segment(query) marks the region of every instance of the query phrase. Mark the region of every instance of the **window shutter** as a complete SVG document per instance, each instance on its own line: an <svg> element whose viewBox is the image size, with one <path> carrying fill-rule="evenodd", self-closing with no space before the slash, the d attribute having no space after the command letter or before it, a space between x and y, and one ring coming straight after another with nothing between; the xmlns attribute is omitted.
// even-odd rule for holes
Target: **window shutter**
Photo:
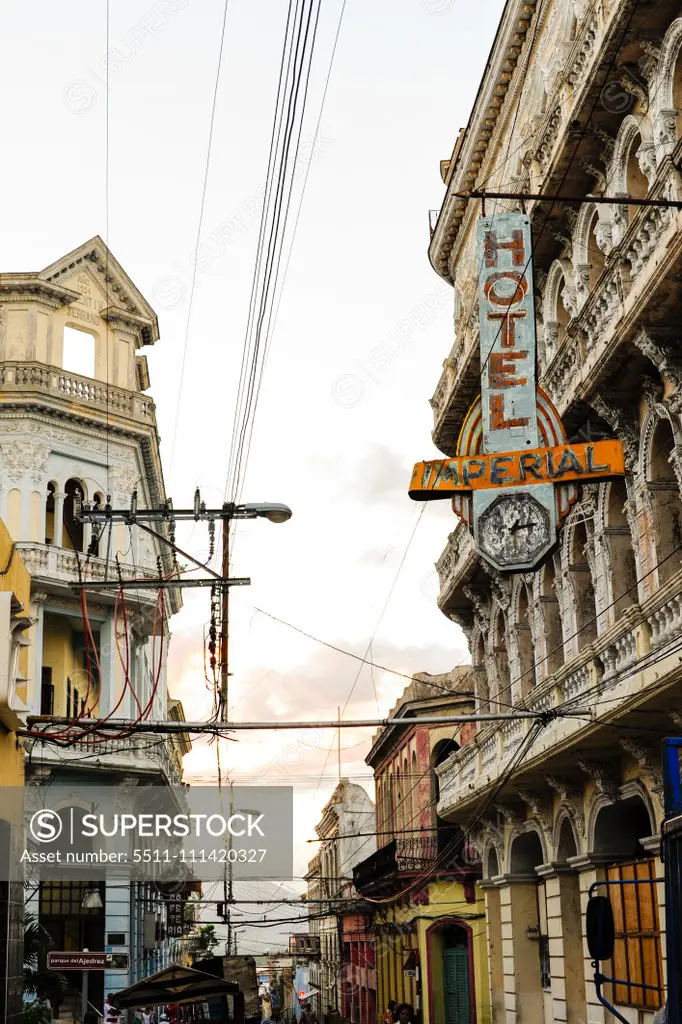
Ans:
<svg viewBox="0 0 682 1024"><path fill-rule="evenodd" d="M466 948L453 948L444 950L443 966L445 1005L445 1024L469 1024L470 1016L469 969L468 952Z"/></svg>

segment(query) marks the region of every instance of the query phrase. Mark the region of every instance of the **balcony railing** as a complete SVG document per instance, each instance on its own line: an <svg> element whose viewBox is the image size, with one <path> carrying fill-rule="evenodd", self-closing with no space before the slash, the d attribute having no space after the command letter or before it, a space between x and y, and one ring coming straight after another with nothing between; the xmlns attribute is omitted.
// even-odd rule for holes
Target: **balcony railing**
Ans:
<svg viewBox="0 0 682 1024"><path fill-rule="evenodd" d="M579 742L581 733L599 723L600 713L610 716L634 700L641 702L651 684L651 677L637 668L641 659L656 651L658 675L662 678L677 665L679 637L682 626L682 570L641 605L633 605L620 616L617 622L552 674L540 682L520 703L532 711L552 711L570 700L574 709L585 707L587 719L558 717L545 725L532 748L532 758L551 758L553 749L567 742ZM437 813L450 817L457 805L466 805L501 776L528 730L529 722L509 721L501 725L480 726L473 741L454 753L437 769L441 796Z"/></svg>
<svg viewBox="0 0 682 1024"><path fill-rule="evenodd" d="M431 869L441 872L456 871L469 871L478 862L478 856L457 826L445 826L432 834L412 837L397 837L362 862L353 869L354 885L358 892L369 891L377 886L391 888L391 883L398 886L402 885L406 875L410 876Z"/></svg>
<svg viewBox="0 0 682 1024"><path fill-rule="evenodd" d="M76 402L110 414L145 423L153 424L155 420L155 407L152 399L141 393L129 391L66 371L61 368L33 362L6 362L0 364L0 385L5 396L18 395L25 393L40 393L71 403Z"/></svg>
<svg viewBox="0 0 682 1024"><path fill-rule="evenodd" d="M78 567L78 558L75 551L48 545L29 542L22 542L17 545L25 565L32 577L45 578L62 582L72 582L79 580ZM87 580L100 582L105 580L108 566L108 577L112 579L112 588L116 588L119 566L113 574L111 563L105 559L90 556L87 566ZM125 581L140 578L150 579L158 578L158 573L135 566L120 563L120 575ZM81 564L86 556L81 555Z"/></svg>
<svg viewBox="0 0 682 1024"><path fill-rule="evenodd" d="M56 748L48 744L35 744L31 757L31 764L48 764L54 762L66 766L71 758L81 767L89 767L105 770L117 771L123 769L132 772L138 771L145 774L152 772L162 772L170 783L178 786L182 781L182 770L176 759L164 744L155 745L150 748L149 740L134 736L118 739L107 739L101 740L91 735L86 735L74 741L73 745L66 748Z"/></svg>

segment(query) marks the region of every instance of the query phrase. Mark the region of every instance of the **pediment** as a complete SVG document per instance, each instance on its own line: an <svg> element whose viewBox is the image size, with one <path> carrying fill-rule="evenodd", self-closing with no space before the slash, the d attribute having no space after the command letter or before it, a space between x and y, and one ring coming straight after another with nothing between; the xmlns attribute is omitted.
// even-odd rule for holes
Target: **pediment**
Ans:
<svg viewBox="0 0 682 1024"><path fill-rule="evenodd" d="M155 312L99 236L96 236L59 259L39 273L38 278L77 292L95 306L102 317L109 319L129 319L130 323L142 332L145 344L153 344L159 337L158 322Z"/></svg>

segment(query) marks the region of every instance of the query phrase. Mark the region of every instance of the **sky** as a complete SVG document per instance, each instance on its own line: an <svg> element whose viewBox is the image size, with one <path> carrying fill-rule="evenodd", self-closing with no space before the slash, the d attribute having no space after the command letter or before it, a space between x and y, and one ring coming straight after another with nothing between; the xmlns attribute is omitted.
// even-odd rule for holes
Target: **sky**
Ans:
<svg viewBox="0 0 682 1024"><path fill-rule="evenodd" d="M342 0L324 0L293 207L302 202L259 404L243 499L288 503L294 517L280 526L261 521L240 523L233 550L232 575L251 577L252 585L231 591L230 714L236 721L321 719L385 715L408 682L399 675L364 667L290 627L360 656L371 642L371 659L400 673L443 672L468 660L463 635L438 611L435 564L456 521L447 502L419 506L406 497L412 463L433 456L431 398L453 341L453 296L428 264L428 210L439 208L444 194L438 163L450 156L459 129L466 124L503 5L501 0L347 0L318 136L315 131ZM188 504L197 485L209 505L223 502L233 410L244 335L286 12L285 0L229 0L194 300L187 317L224 0L111 0L108 50L104 0L37 0L5 9L0 40L0 91L5 98L0 271L38 270L98 233L160 316L161 339L147 350L167 487L176 504ZM313 846L307 842L338 778L334 733L250 733L220 745L223 766L236 781L289 784L295 787L295 873L302 877ZM191 720L205 716L211 703L203 678L202 631L209 614L206 594L186 592L184 608L173 621L168 684ZM372 730L342 731L342 774L374 792L365 760ZM187 781L215 779L215 747L198 741L184 761ZM198 526L182 535L182 543L196 556L207 550L207 534ZM105 63L109 54L109 160L106 151ZM275 940L252 933L252 952Z"/></svg>

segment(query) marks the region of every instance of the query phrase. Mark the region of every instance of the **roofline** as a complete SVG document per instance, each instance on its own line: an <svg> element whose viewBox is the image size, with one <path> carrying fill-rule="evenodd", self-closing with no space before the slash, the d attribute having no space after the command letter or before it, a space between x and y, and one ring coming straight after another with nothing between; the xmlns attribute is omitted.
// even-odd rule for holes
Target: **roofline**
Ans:
<svg viewBox="0 0 682 1024"><path fill-rule="evenodd" d="M454 167L449 169L447 189L428 249L429 260L436 273L447 281L453 283L449 268L450 257L467 203L466 199L453 199L453 194L474 188L490 142L498 125L499 117L504 108L506 95L515 73L525 40L538 4L538 0L507 0L485 67L467 125L463 132ZM490 72L497 64L497 70L493 80L490 76Z"/></svg>

